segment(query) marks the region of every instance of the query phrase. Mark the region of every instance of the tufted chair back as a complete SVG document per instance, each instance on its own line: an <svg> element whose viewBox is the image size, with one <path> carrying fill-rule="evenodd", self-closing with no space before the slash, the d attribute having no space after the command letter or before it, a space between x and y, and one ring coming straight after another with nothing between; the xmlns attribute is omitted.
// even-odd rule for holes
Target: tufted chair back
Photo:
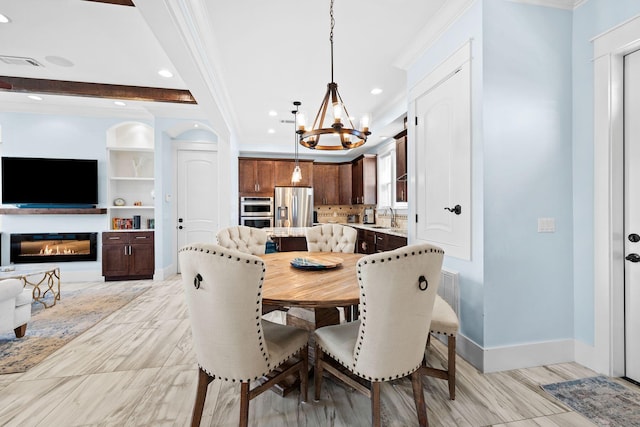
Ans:
<svg viewBox="0 0 640 427"><path fill-rule="evenodd" d="M338 224L324 224L309 228L306 232L307 247L309 252L333 252L354 253L357 236L357 232L354 228Z"/></svg>
<svg viewBox="0 0 640 427"><path fill-rule="evenodd" d="M268 238L267 234L264 230L240 225L241 226L233 226L220 230L217 234L217 240L219 245L227 248L254 255L261 255L265 254L266 244Z"/></svg>
<svg viewBox="0 0 640 427"><path fill-rule="evenodd" d="M195 352L199 366L210 375L231 380L242 381L253 380L269 371L269 350L264 344L261 316L261 291L265 268L263 261L258 257L210 244L192 244L180 250L179 259L191 324Z"/></svg>
<svg viewBox="0 0 640 427"><path fill-rule="evenodd" d="M353 370L356 374L365 378L383 380L405 376L414 371L421 365L429 332L433 307L440 280L441 269L444 252L440 248L427 244L420 244L403 247L392 251L366 256L360 259L357 265L357 273L360 290L361 314L357 343L353 351L354 363Z"/></svg>

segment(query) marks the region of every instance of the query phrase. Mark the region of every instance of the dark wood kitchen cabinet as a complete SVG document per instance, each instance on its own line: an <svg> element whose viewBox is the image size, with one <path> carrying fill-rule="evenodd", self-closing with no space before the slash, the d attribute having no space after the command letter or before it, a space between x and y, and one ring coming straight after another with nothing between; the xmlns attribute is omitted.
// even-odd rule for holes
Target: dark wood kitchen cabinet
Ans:
<svg viewBox="0 0 640 427"><path fill-rule="evenodd" d="M155 262L154 251L154 232L150 231L142 231L140 232L102 232L102 273L106 281L121 280L144 279L153 279Z"/></svg>
<svg viewBox="0 0 640 427"><path fill-rule="evenodd" d="M358 229L357 240L357 253L366 254L371 254L375 253L375 232L370 230Z"/></svg>
<svg viewBox="0 0 640 427"><path fill-rule="evenodd" d="M390 234L379 232L375 232L375 252L383 252L393 250L407 245L407 238Z"/></svg>
<svg viewBox="0 0 640 427"><path fill-rule="evenodd" d="M295 160L274 160L275 172L275 186L289 186L312 187L314 180L314 169L312 161L299 161L299 166L301 170L302 180L294 185L291 181L292 174L295 166Z"/></svg>
<svg viewBox="0 0 640 427"><path fill-rule="evenodd" d="M339 205L352 205L352 167L351 163L343 163L339 165Z"/></svg>
<svg viewBox="0 0 640 427"><path fill-rule="evenodd" d="M396 202L407 202L407 132L406 129L394 137L396 141Z"/></svg>
<svg viewBox="0 0 640 427"><path fill-rule="evenodd" d="M355 159L352 163L352 200L353 204L363 204L372 205L377 203L377 163L376 156L365 154Z"/></svg>
<svg viewBox="0 0 640 427"><path fill-rule="evenodd" d="M275 180L275 169L274 160L245 158L239 158L239 190L240 196L260 196L273 197Z"/></svg>
<svg viewBox="0 0 640 427"><path fill-rule="evenodd" d="M338 164L324 163L314 163L313 169L314 171L314 206L325 205L336 205L340 204L340 178L339 173L340 169Z"/></svg>
<svg viewBox="0 0 640 427"><path fill-rule="evenodd" d="M286 237L271 237L276 246L276 250L279 252L304 251L307 251L306 237L302 236L290 236Z"/></svg>

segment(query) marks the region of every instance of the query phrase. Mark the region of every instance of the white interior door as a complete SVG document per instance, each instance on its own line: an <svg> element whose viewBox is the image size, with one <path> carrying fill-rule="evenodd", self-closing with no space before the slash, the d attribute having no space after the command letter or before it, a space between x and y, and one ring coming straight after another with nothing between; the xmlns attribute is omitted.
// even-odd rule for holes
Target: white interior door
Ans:
<svg viewBox="0 0 640 427"><path fill-rule="evenodd" d="M218 226L218 207L219 203L218 188L219 184L217 176L218 168L218 155L216 151L193 150L179 150L177 152L177 181L176 186L177 214L177 225L176 223L178 249L190 243L199 242L215 243Z"/></svg>
<svg viewBox="0 0 640 427"><path fill-rule="evenodd" d="M470 78L469 61L454 73L428 90L415 100L416 128L415 140L416 148L416 211L417 215L416 236L418 240L426 241L442 247L447 255L464 259L470 259L471 243L471 219L470 142L471 138L470 105Z"/></svg>
<svg viewBox="0 0 640 427"><path fill-rule="evenodd" d="M626 259L625 264L625 371L627 377L640 382L640 50L626 56L624 66L624 124L625 166L625 255Z"/></svg>

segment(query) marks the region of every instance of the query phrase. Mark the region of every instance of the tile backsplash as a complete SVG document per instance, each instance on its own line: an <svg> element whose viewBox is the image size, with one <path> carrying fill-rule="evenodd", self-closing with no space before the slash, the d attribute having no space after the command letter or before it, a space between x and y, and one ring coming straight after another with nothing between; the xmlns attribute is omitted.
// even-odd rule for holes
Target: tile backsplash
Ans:
<svg viewBox="0 0 640 427"><path fill-rule="evenodd" d="M324 205L315 207L318 218L318 222L323 223L337 223L344 224L348 223L350 215L356 215L355 220L356 223L362 223L365 208L375 208L375 205ZM375 210L376 223L383 226L390 227L391 223L391 214L384 210L381 211ZM407 214L395 214L398 228L406 229L407 223Z"/></svg>

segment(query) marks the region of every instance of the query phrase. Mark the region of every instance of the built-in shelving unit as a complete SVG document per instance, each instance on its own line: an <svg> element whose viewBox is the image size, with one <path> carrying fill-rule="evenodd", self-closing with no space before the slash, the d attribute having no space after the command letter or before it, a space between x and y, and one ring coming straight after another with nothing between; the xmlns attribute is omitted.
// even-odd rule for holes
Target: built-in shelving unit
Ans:
<svg viewBox="0 0 640 427"><path fill-rule="evenodd" d="M155 176L154 171L154 146L152 128L146 128L143 124L124 124L108 137L107 147L108 153L108 175L109 229L113 230L126 229L136 229L145 230L153 228L155 220L154 195ZM135 228L134 220L136 216L140 218L139 226Z"/></svg>

